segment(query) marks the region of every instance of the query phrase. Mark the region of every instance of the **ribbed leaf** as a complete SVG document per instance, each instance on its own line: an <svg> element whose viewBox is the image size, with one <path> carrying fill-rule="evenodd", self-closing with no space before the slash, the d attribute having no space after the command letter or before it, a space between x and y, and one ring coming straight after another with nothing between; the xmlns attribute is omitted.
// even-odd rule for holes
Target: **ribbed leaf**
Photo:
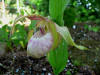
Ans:
<svg viewBox="0 0 100 75"><path fill-rule="evenodd" d="M50 52L49 52L47 57L50 64L51 64L55 75L57 75L61 72L62 72L65 67L67 63L68 56L67 45L65 41L64 40L62 41L61 42L58 47L54 50L50 50ZM59 40L58 39L58 41L59 41Z"/></svg>
<svg viewBox="0 0 100 75"><path fill-rule="evenodd" d="M48 55L48 59L53 68L53 70L55 74L56 75L57 75L63 70L66 65L67 57L68 59L68 54L67 45L65 44L68 44L64 42L66 41L62 41L61 45L59 45L59 47L55 50L51 50L49 54ZM49 0L49 11L51 19L56 22L56 23L60 25L64 25L63 16L64 11L67 4L69 0ZM56 26L53 24L52 24L52 25ZM55 36L54 38L56 38ZM60 41L59 39L58 41Z"/></svg>
<svg viewBox="0 0 100 75"><path fill-rule="evenodd" d="M57 24L61 25L64 25L63 16L64 11L66 6L69 2L69 0L49 0L49 10L50 16L54 22L55 21Z"/></svg>

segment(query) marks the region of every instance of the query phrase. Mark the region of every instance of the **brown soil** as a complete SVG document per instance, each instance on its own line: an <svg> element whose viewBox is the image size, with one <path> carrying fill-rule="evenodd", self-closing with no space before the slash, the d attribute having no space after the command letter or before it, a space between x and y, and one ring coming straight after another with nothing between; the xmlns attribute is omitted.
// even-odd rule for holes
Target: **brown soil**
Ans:
<svg viewBox="0 0 100 75"><path fill-rule="evenodd" d="M11 52L4 54L6 55L0 56L0 75L54 75L52 69L52 68L45 57L38 59L34 59L30 57L27 57L26 51L24 49L24 51L22 50L18 51L14 50L17 52L11 53ZM80 43L84 45L89 48L89 45L84 44L87 42L83 43L79 42L81 41L86 40L89 42L90 39L91 41L91 39L96 41L100 41L100 32L94 32L86 30L84 30L84 27L79 25L78 25L76 29L70 29L71 32L74 40L78 43L80 44ZM96 74L97 71L92 69L89 65L81 66L83 65L79 66L74 65L72 61L70 61L74 59L72 58L71 60L69 56L70 63L69 61L68 65L66 61L66 63L67 67L64 70L60 75L66 75L67 70L69 69L71 71L72 75L98 75L98 73ZM70 50L74 48L72 47L69 48ZM70 52L69 50L69 54L71 54Z"/></svg>

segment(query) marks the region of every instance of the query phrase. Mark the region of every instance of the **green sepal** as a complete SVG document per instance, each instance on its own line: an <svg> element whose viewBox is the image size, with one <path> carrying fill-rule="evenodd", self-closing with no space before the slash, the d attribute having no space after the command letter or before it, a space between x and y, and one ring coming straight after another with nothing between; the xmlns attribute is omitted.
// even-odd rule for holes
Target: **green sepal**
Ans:
<svg viewBox="0 0 100 75"><path fill-rule="evenodd" d="M89 49L85 47L80 45L77 45L73 40L67 27L63 26L64 27L61 27L56 24L55 23L57 30L57 32L63 37L67 44L71 46L75 46L77 48L81 50L86 50Z"/></svg>

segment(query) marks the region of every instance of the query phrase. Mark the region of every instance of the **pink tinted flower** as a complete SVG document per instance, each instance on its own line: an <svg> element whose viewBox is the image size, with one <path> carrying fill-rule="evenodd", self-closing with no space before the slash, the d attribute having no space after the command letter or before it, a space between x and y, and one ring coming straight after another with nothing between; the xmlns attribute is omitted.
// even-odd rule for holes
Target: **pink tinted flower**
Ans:
<svg viewBox="0 0 100 75"><path fill-rule="evenodd" d="M43 34L39 31L40 32L36 32L31 38L28 43L27 50L27 55L30 56L34 57L35 58L39 58L43 56L47 53L48 53L50 49L52 46L53 42L53 38L50 32L48 32L44 34Z"/></svg>

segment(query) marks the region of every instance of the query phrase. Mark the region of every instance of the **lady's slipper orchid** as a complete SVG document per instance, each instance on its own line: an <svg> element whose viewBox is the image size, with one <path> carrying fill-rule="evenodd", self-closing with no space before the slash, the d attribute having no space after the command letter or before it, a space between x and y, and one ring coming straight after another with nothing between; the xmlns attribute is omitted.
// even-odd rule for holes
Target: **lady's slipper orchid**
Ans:
<svg viewBox="0 0 100 75"><path fill-rule="evenodd" d="M39 20L39 21L36 25L36 27L40 28L38 29L40 30L36 32L30 39L28 43L27 50L27 52L28 56L32 56L34 58L39 58L43 56L49 52L51 50L52 50L58 46L60 42L61 38L65 38L64 39L68 45L74 46L82 50L88 49L86 47L82 46L80 46L74 43L74 41L73 41L68 29L69 28L62 26L64 27L61 27L55 23L50 20L48 20L48 19L41 16L36 15L32 15L30 16L25 16L23 17L22 15L22 18L24 18L26 17L30 19L31 20ZM14 25L19 19L20 21L21 17L18 19L18 18L16 19Z"/></svg>

